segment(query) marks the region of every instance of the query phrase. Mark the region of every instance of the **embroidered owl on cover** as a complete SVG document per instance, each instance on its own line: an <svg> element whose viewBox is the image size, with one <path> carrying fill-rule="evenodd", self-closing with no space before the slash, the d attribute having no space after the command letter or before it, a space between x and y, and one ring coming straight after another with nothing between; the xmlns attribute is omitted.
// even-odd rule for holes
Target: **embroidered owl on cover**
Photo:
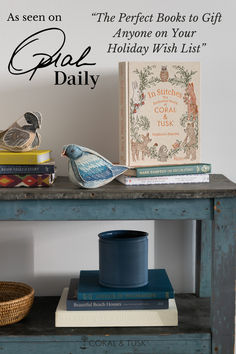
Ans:
<svg viewBox="0 0 236 354"><path fill-rule="evenodd" d="M162 66L161 69L160 74L160 78L162 82L167 82L169 77L169 72L168 74L167 66Z"/></svg>

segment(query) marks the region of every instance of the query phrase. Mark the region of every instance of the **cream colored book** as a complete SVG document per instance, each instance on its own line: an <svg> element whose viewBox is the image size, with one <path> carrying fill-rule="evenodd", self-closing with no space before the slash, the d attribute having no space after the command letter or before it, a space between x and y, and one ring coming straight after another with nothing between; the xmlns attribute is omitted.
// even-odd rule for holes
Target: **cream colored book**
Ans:
<svg viewBox="0 0 236 354"><path fill-rule="evenodd" d="M197 62L124 62L119 64L120 99L119 110L119 147L120 163L132 167L167 165L198 163L200 162L200 122L199 118L200 104L200 64Z"/></svg>
<svg viewBox="0 0 236 354"><path fill-rule="evenodd" d="M123 184L128 185L146 185L167 184L174 184L195 183L208 183L210 179L210 178L209 174L194 174L190 175L183 175L167 176L145 177L136 177L121 175L116 178L117 180Z"/></svg>
<svg viewBox="0 0 236 354"><path fill-rule="evenodd" d="M68 288L64 288L55 313L55 327L123 327L163 326L178 326L178 314L176 304L174 299L169 299L169 309L153 310L120 310L78 311L66 311L66 301L68 293Z"/></svg>

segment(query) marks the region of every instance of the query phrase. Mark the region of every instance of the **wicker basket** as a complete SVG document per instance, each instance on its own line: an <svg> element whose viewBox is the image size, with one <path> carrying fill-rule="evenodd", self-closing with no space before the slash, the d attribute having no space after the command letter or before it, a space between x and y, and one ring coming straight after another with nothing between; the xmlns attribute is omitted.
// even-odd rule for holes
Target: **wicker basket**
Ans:
<svg viewBox="0 0 236 354"><path fill-rule="evenodd" d="M8 282L2 281L0 284L0 326L3 326L9 324L15 323L23 319L28 313L33 303L34 297L34 289L30 286L26 284L17 282Z"/></svg>

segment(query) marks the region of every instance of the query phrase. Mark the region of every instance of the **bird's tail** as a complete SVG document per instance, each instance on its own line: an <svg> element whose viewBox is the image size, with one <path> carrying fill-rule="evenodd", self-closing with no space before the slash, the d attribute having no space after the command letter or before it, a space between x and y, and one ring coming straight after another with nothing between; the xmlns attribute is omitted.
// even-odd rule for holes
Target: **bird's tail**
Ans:
<svg viewBox="0 0 236 354"><path fill-rule="evenodd" d="M128 171L128 167L121 165L116 165L118 166L113 166L112 171L113 171L113 175L117 175L116 176L120 175L126 171L127 169Z"/></svg>
<svg viewBox="0 0 236 354"><path fill-rule="evenodd" d="M6 130L0 130L0 138L5 134Z"/></svg>

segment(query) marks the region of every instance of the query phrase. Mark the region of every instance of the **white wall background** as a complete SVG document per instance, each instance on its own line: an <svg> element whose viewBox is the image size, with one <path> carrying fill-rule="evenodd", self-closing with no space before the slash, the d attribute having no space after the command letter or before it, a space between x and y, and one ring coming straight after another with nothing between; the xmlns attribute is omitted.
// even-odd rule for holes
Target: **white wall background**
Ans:
<svg viewBox="0 0 236 354"><path fill-rule="evenodd" d="M223 173L236 183L235 144L236 121L234 116L235 94L235 24L234 19L236 4L234 0L224 2L213 0L199 2L186 0L157 2L153 0L147 1L125 1L113 2L106 0L81 2L74 0L69 1L57 0L46 1L24 0L2 0L0 4L0 129L5 129L16 119L28 110L39 111L43 114L42 139L42 148L50 148L56 161L58 175L67 175L67 161L60 157L62 146L69 143L75 143L92 148L113 161L118 161L118 62L131 60L156 61L201 61L201 161L212 164L213 173ZM80 269L98 269L97 233L108 229L125 228L145 230L149 232L149 267L166 267L176 291L194 291L194 276L195 244L194 225L191 221L181 222L152 221L92 222L0 222L0 279L5 280L18 280L28 282L35 287L37 295L57 295L68 284L70 277L78 275ZM77 59L88 45L93 49L86 59L97 64L92 68L86 67L82 68L100 76L95 90L85 86L54 86L54 68L50 67L37 71L32 81L28 81L29 75L12 76L7 69L8 63L13 51L20 42L34 32L54 26L61 28L66 32L67 41L62 51L64 55L70 53ZM145 56L138 54L110 54L106 53L108 43L113 42L123 43L123 39L111 39L118 27L128 30L138 29L165 30L171 31L172 26L184 29L197 30L196 37L186 42L208 43L198 54L154 54L150 53ZM199 21L195 23L165 24L152 23L134 26L130 24L122 26L116 23L97 23L92 13L103 11L116 15L123 11L133 15L140 11L146 14L161 12L172 15L178 12L187 15L192 13L201 16L204 12L216 13L220 11L223 17L222 22L215 25ZM6 21L10 13L14 15L33 14L58 14L62 16L62 22L18 22ZM77 75L79 69L73 68L63 70ZM27 54L21 57L22 63L29 61ZM50 40L47 44L49 50L56 44ZM145 45L147 40L137 39L138 43ZM166 38L167 43L173 43L173 38ZM183 39L175 39L176 44L181 43Z"/></svg>

